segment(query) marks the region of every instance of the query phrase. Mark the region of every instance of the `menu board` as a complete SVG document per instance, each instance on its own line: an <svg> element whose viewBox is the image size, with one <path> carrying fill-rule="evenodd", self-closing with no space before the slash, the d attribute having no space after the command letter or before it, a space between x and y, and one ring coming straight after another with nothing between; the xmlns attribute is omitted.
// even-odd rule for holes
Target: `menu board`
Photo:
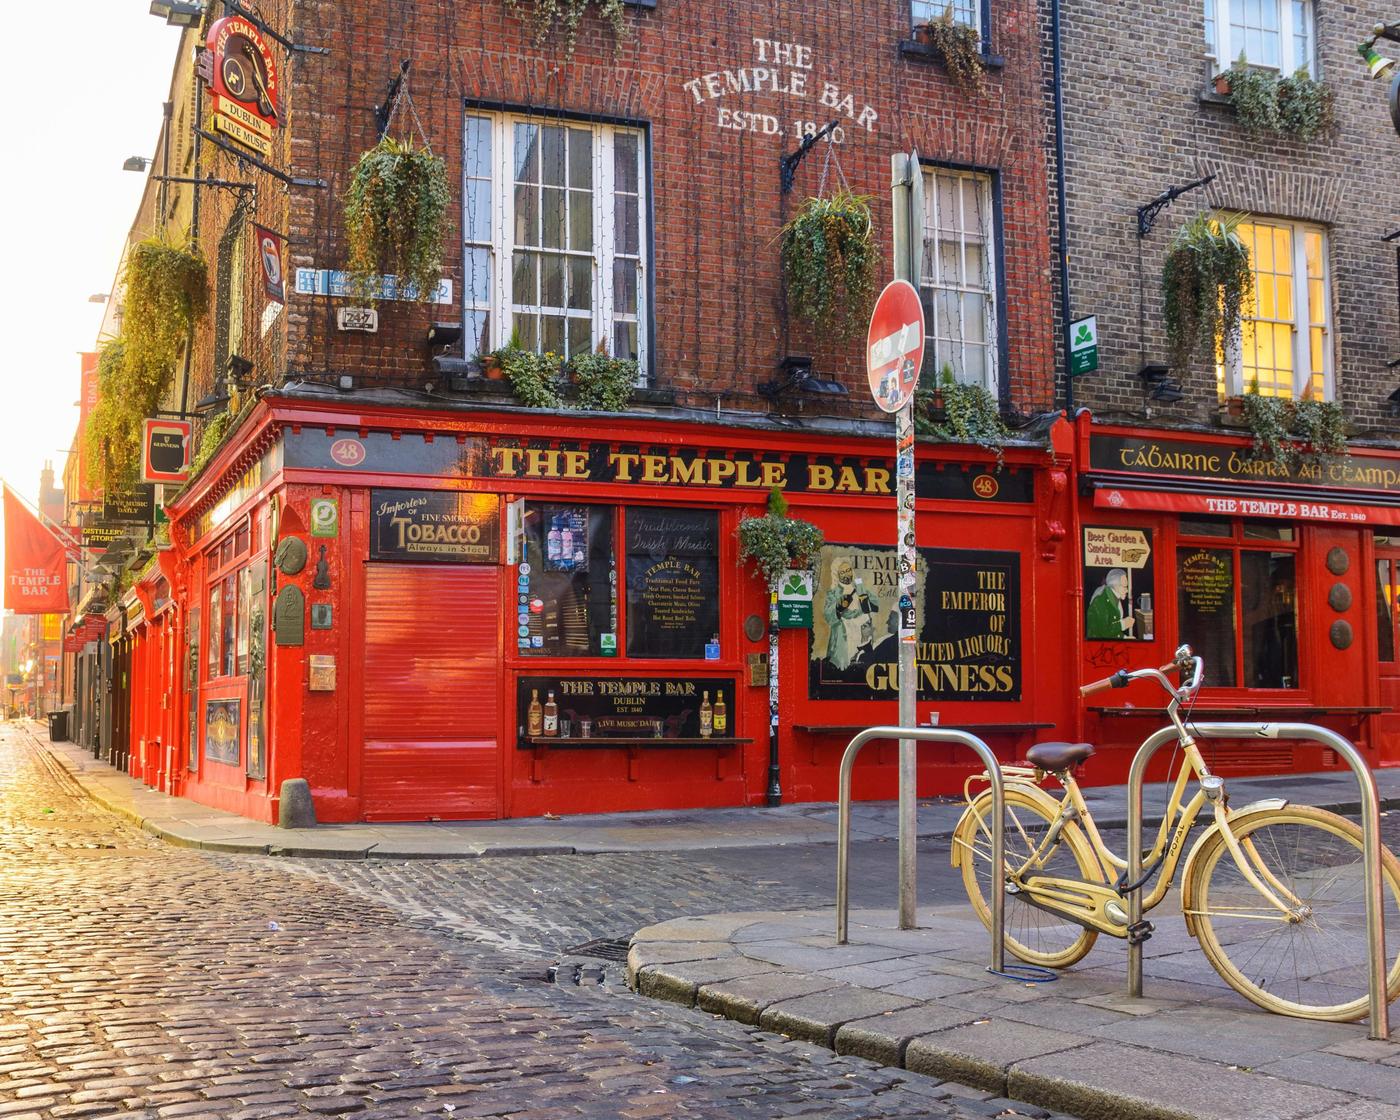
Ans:
<svg viewBox="0 0 1400 1120"><path fill-rule="evenodd" d="M716 511L628 507L626 521L627 653L634 658L704 658L706 642L719 633L718 554L718 520Z"/></svg>
<svg viewBox="0 0 1400 1120"><path fill-rule="evenodd" d="M828 544L822 549L814 604L809 666L809 697L813 699L895 699L898 693L899 621L901 609L913 609L920 625L915 636L919 698L978 701L1021 699L1020 553L983 550L921 549L918 554L915 591L907 605L900 602L897 555L892 547Z"/></svg>
<svg viewBox="0 0 1400 1120"><path fill-rule="evenodd" d="M531 747L536 739L571 739L570 746L587 748L595 740L620 739L724 739L734 735L736 684L734 678L564 677L520 677L517 688L517 718L522 747ZM530 736L531 707L537 703L543 710L553 697L556 734ZM702 735L702 709L708 704L711 736Z"/></svg>
<svg viewBox="0 0 1400 1120"><path fill-rule="evenodd" d="M1205 683L1214 686L1235 686L1235 590L1232 552L1227 550L1183 548L1177 552L1177 579L1179 640L1190 645L1205 661Z"/></svg>

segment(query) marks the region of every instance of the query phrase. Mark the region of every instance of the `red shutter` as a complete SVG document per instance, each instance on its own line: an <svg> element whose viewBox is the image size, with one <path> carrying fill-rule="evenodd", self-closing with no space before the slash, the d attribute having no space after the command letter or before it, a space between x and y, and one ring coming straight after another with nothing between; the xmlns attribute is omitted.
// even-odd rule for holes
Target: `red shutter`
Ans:
<svg viewBox="0 0 1400 1120"><path fill-rule="evenodd" d="M495 818L500 816L498 724L501 662L498 640L499 569L493 566L371 564L366 566L363 805L366 820Z"/></svg>

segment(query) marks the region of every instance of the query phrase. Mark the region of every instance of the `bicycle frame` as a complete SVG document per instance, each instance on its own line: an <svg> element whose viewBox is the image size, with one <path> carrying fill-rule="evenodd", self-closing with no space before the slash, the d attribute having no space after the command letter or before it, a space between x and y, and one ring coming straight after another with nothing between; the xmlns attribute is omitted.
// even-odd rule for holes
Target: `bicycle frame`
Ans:
<svg viewBox="0 0 1400 1120"><path fill-rule="evenodd" d="M1065 790L1047 833L1019 865L1008 870L1006 890L1029 904L1108 935L1130 940L1137 927L1130 924L1125 900L1155 873L1159 881L1141 901L1141 913L1149 912L1164 900L1186 849L1186 839L1208 801L1212 804L1214 821L1241 873L1279 913L1276 920L1291 921L1300 903L1269 870L1250 841L1239 843L1229 825L1230 814L1220 779L1211 774L1195 742L1180 717L1180 705L1200 687L1201 663L1183 646L1174 667L1195 666L1191 683L1175 689L1160 670L1121 671L1108 681L1119 688L1133 679L1157 679L1172 697L1166 710L1183 755L1154 844L1145 861L1150 871L1136 884L1123 883L1129 864L1107 846L1078 785L1069 771L1053 775ZM1035 874L1071 822L1079 825L1098 864L1101 882ZM1035 798L1049 798L1036 781L1041 772L1019 767L1005 769L1008 789L1031 789ZM1194 776L1199 788L1186 801L1187 786ZM1013 813L1011 826L1020 830Z"/></svg>

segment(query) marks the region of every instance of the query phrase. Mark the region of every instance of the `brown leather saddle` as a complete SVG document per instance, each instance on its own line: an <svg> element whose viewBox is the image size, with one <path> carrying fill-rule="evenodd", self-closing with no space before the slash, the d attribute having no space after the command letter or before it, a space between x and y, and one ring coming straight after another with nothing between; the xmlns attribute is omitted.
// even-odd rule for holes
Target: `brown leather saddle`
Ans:
<svg viewBox="0 0 1400 1120"><path fill-rule="evenodd" d="M1034 745L1027 752L1027 760L1033 765L1044 771L1055 773L1067 770L1079 764L1094 754L1094 747L1087 743L1045 742Z"/></svg>

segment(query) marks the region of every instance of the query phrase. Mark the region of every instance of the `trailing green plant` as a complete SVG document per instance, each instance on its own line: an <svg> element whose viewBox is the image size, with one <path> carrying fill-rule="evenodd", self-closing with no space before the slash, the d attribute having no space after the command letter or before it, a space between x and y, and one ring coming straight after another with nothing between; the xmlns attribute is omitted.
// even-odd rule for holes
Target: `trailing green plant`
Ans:
<svg viewBox="0 0 1400 1120"><path fill-rule="evenodd" d="M1288 136L1304 141L1311 140L1331 124L1333 117L1333 94L1327 86L1311 77L1306 67L1301 67L1290 76L1250 66L1242 53L1226 75L1229 86L1229 99L1246 128L1254 132Z"/></svg>
<svg viewBox="0 0 1400 1120"><path fill-rule="evenodd" d="M214 416L205 422L201 435L200 442L192 463L192 474L198 472L211 460L226 436L232 423L233 415L231 411L224 411Z"/></svg>
<svg viewBox="0 0 1400 1120"><path fill-rule="evenodd" d="M770 489L765 516L741 519L738 528L741 561L752 561L770 591L776 587L784 572L789 569L809 570L814 567L824 542L824 533L807 520L788 516L786 502L779 487Z"/></svg>
<svg viewBox="0 0 1400 1120"><path fill-rule="evenodd" d="M829 197L808 199L781 232L781 260L789 307L794 314L823 332L845 341L866 330L876 293L879 250L875 242L869 198L841 189Z"/></svg>
<svg viewBox="0 0 1400 1120"><path fill-rule="evenodd" d="M506 6L511 13L526 19L534 43L538 46L555 33L563 33L563 57L567 60L574 54L578 27L590 6L596 9L600 17L607 22L616 40L626 39L628 33L624 18L624 0L506 0Z"/></svg>
<svg viewBox="0 0 1400 1120"><path fill-rule="evenodd" d="M1165 262L1163 272L1164 319L1168 340L1170 361L1175 370L1185 372L1196 352L1208 349L1213 354L1218 346L1239 332L1242 309L1252 295L1253 283L1249 252L1236 231L1243 215L1209 215L1201 212L1179 229Z"/></svg>
<svg viewBox="0 0 1400 1120"><path fill-rule="evenodd" d="M139 241L128 253L122 279L122 335L126 356L132 368L140 368L170 379L193 327L207 312L209 297L208 268L203 256L185 242L175 242L163 231Z"/></svg>
<svg viewBox="0 0 1400 1120"><path fill-rule="evenodd" d="M397 278L400 296L411 290L414 300L431 301L441 278L443 246L448 229L448 211L451 195L445 162L426 148L415 148L411 140L398 141L387 135L359 157L345 195L344 221L348 243L348 271L356 297L374 302L381 276L392 274Z"/></svg>
<svg viewBox="0 0 1400 1120"><path fill-rule="evenodd" d="M935 389L920 389L916 391L914 418L916 433L948 442L971 443L995 454L999 470L1004 460L1004 447L1012 434L1001 417L999 402L984 386L958 382L950 364L944 363Z"/></svg>
<svg viewBox="0 0 1400 1120"><path fill-rule="evenodd" d="M985 69L982 55L980 34L976 28L955 20L952 5L948 4L940 18L923 25L929 45L942 57L947 72L957 86L970 94L982 92Z"/></svg>
<svg viewBox="0 0 1400 1120"><path fill-rule="evenodd" d="M569 360L568 367L578 388L578 405L581 409L620 412L626 410L631 401L638 377L638 364L635 360L610 357L601 347L598 351L581 352Z"/></svg>
<svg viewBox="0 0 1400 1120"><path fill-rule="evenodd" d="M89 415L84 433L85 456L92 484L105 491L121 491L135 481L141 458L141 443L144 420L156 412L169 382L169 371L147 365L137 365L122 337L108 341L101 348L98 364L99 400Z"/></svg>
<svg viewBox="0 0 1400 1120"><path fill-rule="evenodd" d="M1336 402L1260 395L1257 382L1252 383L1242 399L1243 415L1253 437L1253 459L1272 463L1289 472L1303 465L1322 465L1347 456L1345 413Z"/></svg>
<svg viewBox="0 0 1400 1120"><path fill-rule="evenodd" d="M521 403L531 407L557 409L564 407L560 391L559 379L562 363L560 356L552 352L540 354L524 348L509 345L493 352L511 385L513 393Z"/></svg>

